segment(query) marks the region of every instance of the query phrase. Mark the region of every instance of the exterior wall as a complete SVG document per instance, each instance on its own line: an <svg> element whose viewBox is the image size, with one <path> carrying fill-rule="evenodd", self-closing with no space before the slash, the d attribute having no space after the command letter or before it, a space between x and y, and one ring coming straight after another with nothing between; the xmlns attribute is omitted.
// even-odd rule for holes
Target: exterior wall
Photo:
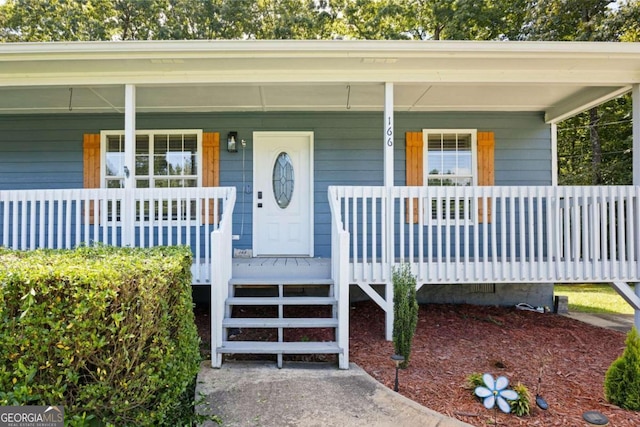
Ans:
<svg viewBox="0 0 640 427"><path fill-rule="evenodd" d="M455 304L494 305L505 306L513 306L519 303L526 303L536 307L546 307L553 308L553 284L500 283L485 285L462 284L458 285L423 285L417 293L417 298L420 303Z"/></svg>
<svg viewBox="0 0 640 427"><path fill-rule="evenodd" d="M310 130L314 132L315 256L330 257L331 221L326 189L330 185L383 185L382 112L365 113L359 112L255 113L140 114L137 118L137 129L201 129L206 132L220 132L221 142L220 186L237 186L238 191L233 233L241 237L233 243L235 248L250 248L252 223L252 131ZM71 112L57 115L0 116L0 189L29 189L78 188L83 186L82 134L124 129L124 117L120 115L85 115ZM512 113L434 112L430 113L395 113L395 185L405 185L405 152L404 135L406 131L417 131L427 128L472 128L495 131L495 185L551 185L551 134L540 113ZM240 139L247 140L246 152L230 153L225 150L226 133L237 130Z"/></svg>
<svg viewBox="0 0 640 427"><path fill-rule="evenodd" d="M434 285L424 284L417 293L417 299L420 304L466 304L483 305L514 306L519 303L526 303L536 307L546 307L553 308L553 297L554 287L552 283L539 284L517 283L497 283L480 285L470 284ZM350 301L354 302L369 300L369 296L357 286L353 285L350 288ZM383 287L374 285L373 287L379 293L384 294Z"/></svg>

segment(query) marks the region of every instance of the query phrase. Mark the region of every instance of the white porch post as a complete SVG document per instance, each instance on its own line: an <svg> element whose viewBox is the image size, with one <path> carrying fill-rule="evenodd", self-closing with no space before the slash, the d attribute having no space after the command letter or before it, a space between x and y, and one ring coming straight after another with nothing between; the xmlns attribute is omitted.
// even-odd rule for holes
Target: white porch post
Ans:
<svg viewBox="0 0 640 427"><path fill-rule="evenodd" d="M640 84L634 84L632 87L632 136L633 142L632 147L633 151L633 186L640 186Z"/></svg>
<svg viewBox="0 0 640 427"><path fill-rule="evenodd" d="M136 89L135 85L127 84L125 87L125 122L124 126L125 136L125 146L124 163L126 168L125 173L124 187L128 189L131 188L135 188L133 176L135 165L135 144L136 122Z"/></svg>
<svg viewBox="0 0 640 427"><path fill-rule="evenodd" d="M392 187L394 184L394 88L393 83L386 82L385 87L384 114L384 134L383 138L384 144L384 183L385 187Z"/></svg>
<svg viewBox="0 0 640 427"><path fill-rule="evenodd" d="M125 87L125 117L124 130L125 134L124 155L125 174L124 185L124 189L129 190L135 188L134 174L135 170L135 146L136 124L136 86L128 83ZM131 196L133 192L127 191L123 206L121 207L122 223L122 246L132 246L135 240L134 216L135 206L135 202Z"/></svg>
<svg viewBox="0 0 640 427"><path fill-rule="evenodd" d="M387 243L386 254L388 274L387 284L385 287L386 315L385 324L385 335L387 340L393 340L393 324L394 320L393 303L393 294L392 267L394 264L394 253L393 249L395 244L394 235L393 199L390 190L394 185L394 84L386 81L385 86L384 113L384 184L387 190L387 199L386 214L387 222L386 227Z"/></svg>
<svg viewBox="0 0 640 427"><path fill-rule="evenodd" d="M557 123L553 122L551 125L551 186L558 186L558 164L557 127Z"/></svg>
<svg viewBox="0 0 640 427"><path fill-rule="evenodd" d="M632 138L633 186L640 186L640 84L634 84L632 87ZM636 329L640 330L640 310L636 309L634 321ZM635 283L635 295L640 296L640 283ZM636 241L636 248L640 243L640 241ZM636 227L638 227L638 222L636 222Z"/></svg>

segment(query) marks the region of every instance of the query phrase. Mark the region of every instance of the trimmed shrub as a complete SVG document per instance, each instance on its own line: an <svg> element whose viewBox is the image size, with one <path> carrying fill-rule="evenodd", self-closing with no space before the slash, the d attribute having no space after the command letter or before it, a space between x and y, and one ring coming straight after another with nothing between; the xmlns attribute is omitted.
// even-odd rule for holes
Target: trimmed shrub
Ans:
<svg viewBox="0 0 640 427"><path fill-rule="evenodd" d="M94 424L156 426L176 424L172 414L180 403L180 396L193 380L199 368L199 341L193 315L191 291L191 251L185 247L138 249L98 246L67 250L41 250L29 252L0 251L0 343L0 405L40 405L59 404L65 406L65 417L70 425L85 425L87 419Z"/></svg>
<svg viewBox="0 0 640 427"><path fill-rule="evenodd" d="M418 312L419 308L416 297L416 278L411 272L408 264L404 264L399 268L394 269L392 278L394 289L394 313L393 336L394 349L397 354L403 356L405 360L400 366L405 369L409 363L412 343L418 320Z"/></svg>
<svg viewBox="0 0 640 427"><path fill-rule="evenodd" d="M626 347L621 357L615 360L606 372L604 384L604 388L605 398L610 402L622 408L635 411L640 410L640 338L635 327L628 333L625 343Z"/></svg>

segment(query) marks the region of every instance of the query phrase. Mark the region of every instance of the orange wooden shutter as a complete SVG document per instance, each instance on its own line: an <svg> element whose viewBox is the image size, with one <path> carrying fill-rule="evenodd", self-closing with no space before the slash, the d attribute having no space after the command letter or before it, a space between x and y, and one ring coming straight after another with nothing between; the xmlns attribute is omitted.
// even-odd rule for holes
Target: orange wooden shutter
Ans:
<svg viewBox="0 0 640 427"><path fill-rule="evenodd" d="M495 161L494 157L495 145L495 139L494 132L483 131L477 133L477 147L478 169L478 186L493 186L495 183L494 165ZM491 223L492 221L491 201L490 198L487 202L487 209L486 222ZM484 223L485 217L483 210L483 203L482 199L479 199L479 221Z"/></svg>
<svg viewBox="0 0 640 427"><path fill-rule="evenodd" d="M220 151L220 141L218 132L203 132L202 151L202 160L203 164L202 187L214 187L219 186L220 178L219 173ZM213 201L210 201L209 206L209 223L213 223L214 219L213 207L214 207Z"/></svg>
<svg viewBox="0 0 640 427"><path fill-rule="evenodd" d="M83 188L100 188L100 138L100 134L83 134ZM93 202L90 202L89 213L90 223L94 225L94 206Z"/></svg>
<svg viewBox="0 0 640 427"><path fill-rule="evenodd" d="M423 145L423 132L406 132L406 186L423 186ZM416 198L413 203L413 222L418 223L419 213L418 200ZM407 211L406 221L410 223L409 202L406 206Z"/></svg>

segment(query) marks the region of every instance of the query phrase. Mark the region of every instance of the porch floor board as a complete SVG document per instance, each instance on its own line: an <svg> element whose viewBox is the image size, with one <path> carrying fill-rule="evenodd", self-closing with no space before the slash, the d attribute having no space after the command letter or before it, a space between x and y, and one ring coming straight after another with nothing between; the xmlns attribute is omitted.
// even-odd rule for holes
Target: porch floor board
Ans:
<svg viewBox="0 0 640 427"><path fill-rule="evenodd" d="M327 258L295 257L257 257L255 258L233 258L232 263L232 277L235 279L275 279L284 280L307 279L331 279L331 260Z"/></svg>

